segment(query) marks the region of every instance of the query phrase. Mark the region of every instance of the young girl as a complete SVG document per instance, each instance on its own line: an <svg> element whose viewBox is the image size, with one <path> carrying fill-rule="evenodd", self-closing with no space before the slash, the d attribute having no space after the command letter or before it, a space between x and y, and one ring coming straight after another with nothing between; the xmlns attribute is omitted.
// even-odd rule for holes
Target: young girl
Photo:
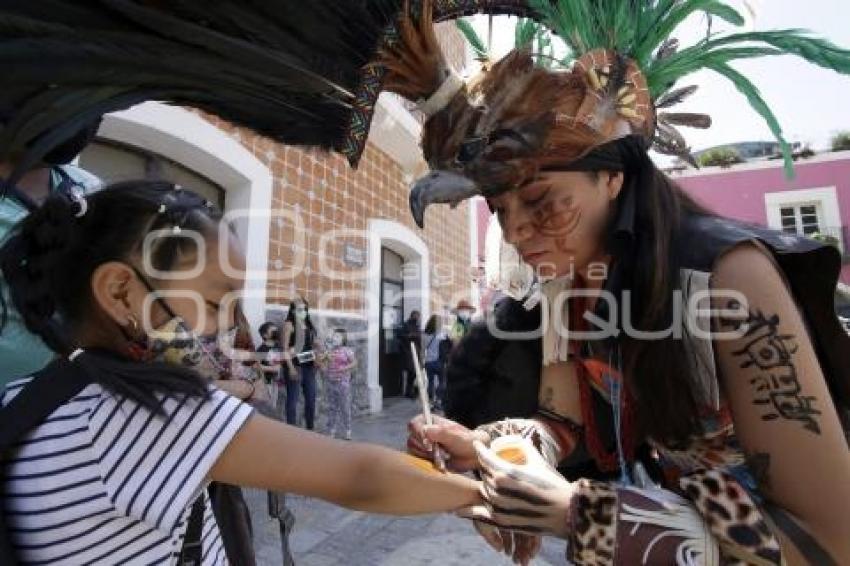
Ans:
<svg viewBox="0 0 850 566"><path fill-rule="evenodd" d="M283 351L280 344L280 330L274 323L267 321L260 326L259 331L262 343L255 349L261 359L260 364L264 378L269 390L270 402L279 412L283 404L281 400L283 391L279 390L283 373Z"/></svg>
<svg viewBox="0 0 850 566"><path fill-rule="evenodd" d="M325 368L326 383L328 400L328 425L330 436L334 437L338 431L344 431L344 440L351 440L351 385L352 371L357 365L355 353L347 344L347 332L340 328L335 330L331 340L331 349L323 357Z"/></svg>
<svg viewBox="0 0 850 566"><path fill-rule="evenodd" d="M29 328L62 358L56 369L86 375L92 382L23 437L5 459L3 501L7 528L20 561L31 563L176 563L193 506L202 511L201 564L225 564L226 560L204 488L213 481L307 495L359 510L395 514L428 513L453 509L477 501L478 484L464 477L426 472L406 456L384 448L339 442L267 419L219 389L210 388L194 369L205 355L162 356L172 348L180 350L215 337L226 345L232 336L244 261L232 235L211 205L195 194L167 183L142 181L117 184L81 201L54 196L17 226L0 251L0 262L13 303ZM0 399L3 408L14 400L32 378L10 382Z"/></svg>

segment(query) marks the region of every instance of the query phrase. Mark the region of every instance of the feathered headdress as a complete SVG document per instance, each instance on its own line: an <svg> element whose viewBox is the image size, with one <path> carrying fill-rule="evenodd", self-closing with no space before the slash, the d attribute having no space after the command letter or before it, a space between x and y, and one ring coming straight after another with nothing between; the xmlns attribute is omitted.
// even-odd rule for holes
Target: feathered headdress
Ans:
<svg viewBox="0 0 850 566"><path fill-rule="evenodd" d="M766 120L789 154L777 121L754 86L728 63L740 59L790 53L843 73L850 72L850 53L798 30L709 34L696 44L682 49L671 36L688 16L698 11L738 26L745 20L725 0L310 0L217 0L46 0L0 1L0 70L5 79L0 98L0 160L14 159L23 171L99 116L148 100L197 107L284 143L319 147L340 152L355 166L365 146L374 107L381 90L391 90L419 103L427 116L423 145L429 164L458 183L433 183L427 191L419 184L411 196L418 222L428 202L454 202L472 193L500 191L538 168L566 164L607 140L630 133L640 135L664 152L688 156L688 148L676 126L708 127L710 120L704 115L671 112L668 108L692 94L694 87L678 87L679 80L700 69L711 69L731 80ZM448 68L433 31L433 22L459 18L479 12L527 17L517 29L519 49L497 63L487 65L484 75L467 85ZM540 62L552 60L529 50L548 41L544 28L556 33L570 48L575 61L570 71Z"/></svg>
<svg viewBox="0 0 850 566"><path fill-rule="evenodd" d="M575 61L567 68L553 67L551 57L532 52L521 24L517 29L518 47L497 63L487 62L481 75L466 85L453 78L430 35L430 2L425 0L419 17L409 10L400 21L400 40L382 55L388 74L385 87L412 100L419 100L430 119L425 123L422 146L432 172L415 184L411 194L411 208L417 223L422 224L425 207L434 202L455 203L474 194L494 195L514 187L545 169L564 169L601 145L629 135L643 137L646 147L691 160L690 150L678 126L709 128L712 119L706 114L683 113L669 110L695 92L696 86L678 86L681 79L701 69L711 69L731 81L765 120L781 144L789 175L793 173L790 151L778 122L756 87L742 74L729 66L732 61L770 55L794 54L823 67L850 74L850 52L800 30L729 33L712 33L711 20L716 17L736 26L744 25L744 17L725 0L527 0L534 18L557 34L568 46ZM679 25L696 12L704 12L709 22L705 37L692 46L682 47L673 36ZM468 25L460 24L479 59L487 58L487 50Z"/></svg>

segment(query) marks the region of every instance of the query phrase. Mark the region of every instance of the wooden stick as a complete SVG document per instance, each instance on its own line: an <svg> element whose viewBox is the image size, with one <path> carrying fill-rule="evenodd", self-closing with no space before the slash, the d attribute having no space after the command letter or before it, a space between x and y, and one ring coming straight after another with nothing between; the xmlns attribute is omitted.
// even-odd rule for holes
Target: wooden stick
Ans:
<svg viewBox="0 0 850 566"><path fill-rule="evenodd" d="M419 398L426 424L429 426L433 425L433 416L430 409L430 400L427 390L427 380L423 369L420 363L417 351L414 343L412 340L410 344L413 363L419 391ZM442 471L445 471L445 464L439 446L435 444L433 453L434 463L436 467Z"/></svg>

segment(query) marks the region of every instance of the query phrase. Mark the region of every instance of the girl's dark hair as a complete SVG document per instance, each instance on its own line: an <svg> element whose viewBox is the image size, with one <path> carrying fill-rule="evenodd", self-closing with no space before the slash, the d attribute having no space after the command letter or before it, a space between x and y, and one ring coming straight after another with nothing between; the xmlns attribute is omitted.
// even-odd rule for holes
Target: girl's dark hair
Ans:
<svg viewBox="0 0 850 566"><path fill-rule="evenodd" d="M348 340L347 331L343 328L336 328L333 332L340 334L342 337L342 343L343 347L348 345Z"/></svg>
<svg viewBox="0 0 850 566"><path fill-rule="evenodd" d="M38 336L57 354L65 356L78 347L74 336L98 315L90 284L92 274L98 266L111 261L124 262L139 269L145 236L156 230L193 231L213 238L221 215L208 201L194 193L162 181L128 181L115 184L85 197L87 210L80 216L82 205L63 194L52 195L38 208L14 227L0 249L0 269L8 286L12 304L22 318L28 330ZM91 350L75 359L88 370L92 379L120 395L124 395L155 409L160 405L153 391L206 395L205 381L196 372L171 364L134 362L119 352ZM150 248L150 265L161 272L173 269L177 261L198 251L194 239L183 237L159 237ZM10 306L4 303L2 307L2 321L4 327Z"/></svg>
<svg viewBox="0 0 850 566"><path fill-rule="evenodd" d="M675 303L681 296L680 269L683 265L674 245L682 230L682 222L687 216L712 214L680 189L646 157L645 164L636 171L625 170L624 188L618 199L618 206L623 206L627 197L625 190L632 190L635 209L633 240L626 257L620 257L629 268L624 277L624 287L632 293L630 305L622 305L620 310L629 309L633 328L644 331L668 330L674 322ZM703 430L690 376L693 372L683 340L672 335L663 339L646 340L624 335L622 340L623 366L629 388L636 398L639 423L642 430L659 440L679 444Z"/></svg>
<svg viewBox="0 0 850 566"><path fill-rule="evenodd" d="M433 335L436 334L438 328L439 318L436 314L432 314L429 318L426 324L424 331L425 334Z"/></svg>
<svg viewBox="0 0 850 566"><path fill-rule="evenodd" d="M294 328L298 328L297 321L295 314L297 304L299 303L303 304L306 312L304 323L306 327L313 331L315 330L310 317L309 308L309 303L302 296L297 299L290 302L289 307L285 321L291 323Z"/></svg>
<svg viewBox="0 0 850 566"><path fill-rule="evenodd" d="M273 328L277 328L277 324L271 321L266 321L259 327L258 331L261 337L265 338L268 333L269 329Z"/></svg>

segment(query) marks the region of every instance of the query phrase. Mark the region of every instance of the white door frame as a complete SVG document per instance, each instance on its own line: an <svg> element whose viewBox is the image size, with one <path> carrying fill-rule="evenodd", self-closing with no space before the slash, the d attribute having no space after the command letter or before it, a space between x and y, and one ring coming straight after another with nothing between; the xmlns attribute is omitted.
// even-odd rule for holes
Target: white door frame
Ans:
<svg viewBox="0 0 850 566"><path fill-rule="evenodd" d="M368 223L369 243L368 268L366 299L367 325L367 373L369 408L370 413L379 413L382 408L382 390L379 379L381 296L381 283L382 279L381 266L381 249L385 247L399 254L404 258L406 266L405 273L411 275L404 280L405 290L405 297L413 300L406 301L405 316L412 310L419 310L423 321L427 320L430 315L430 268L429 251L423 239L407 227L397 222L384 219L370 219ZM413 308L418 301L418 308Z"/></svg>

